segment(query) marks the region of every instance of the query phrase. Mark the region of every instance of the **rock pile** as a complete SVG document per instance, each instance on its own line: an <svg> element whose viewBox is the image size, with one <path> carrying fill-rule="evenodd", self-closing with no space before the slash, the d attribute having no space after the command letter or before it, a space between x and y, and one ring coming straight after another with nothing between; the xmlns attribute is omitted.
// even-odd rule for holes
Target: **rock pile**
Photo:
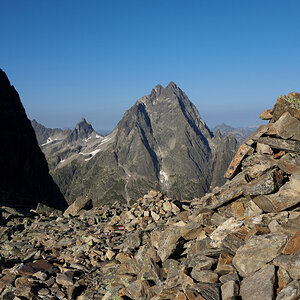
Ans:
<svg viewBox="0 0 300 300"><path fill-rule="evenodd" d="M172 299L180 300L256 299L297 300L300 296L300 107L300 94L293 93L279 98L273 110L265 111L260 117L271 121L262 126L241 145L226 174L227 183L201 198L190 201L179 201L170 199L158 191L151 191L131 207L115 202L111 207L93 208L89 205L90 199L81 199L73 203L64 214L43 205L25 215L14 209L1 207L0 248L0 294L3 299Z"/></svg>

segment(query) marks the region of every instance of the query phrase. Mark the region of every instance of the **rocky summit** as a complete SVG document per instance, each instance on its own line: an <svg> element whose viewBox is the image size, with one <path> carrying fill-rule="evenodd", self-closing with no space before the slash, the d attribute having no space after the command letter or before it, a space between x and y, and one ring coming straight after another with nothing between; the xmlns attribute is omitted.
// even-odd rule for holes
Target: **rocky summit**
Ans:
<svg viewBox="0 0 300 300"><path fill-rule="evenodd" d="M227 182L202 197L191 200L175 200L161 192L152 190L131 206L120 202L93 208L88 198L80 198L72 203L64 213L43 205L25 214L10 207L1 207L0 248L0 291L2 299L119 299L230 300L235 299L252 300L295 300L300 298L300 129L300 94L293 93L288 96L280 96L273 109L263 112L261 118L269 120L268 124L261 126L240 146L226 173Z"/></svg>
<svg viewBox="0 0 300 300"><path fill-rule="evenodd" d="M45 157L38 145L34 131L26 114L16 90L10 83L5 73L0 68L0 141L1 145L0 152L0 204L16 207L36 207L38 202L57 207L64 208L66 203L57 186L53 181L50 175Z"/></svg>
<svg viewBox="0 0 300 300"><path fill-rule="evenodd" d="M75 129L65 137L52 135L48 137L48 142L44 142L41 147L47 159L52 176L69 203L82 198L92 200L94 206L100 206L104 203L112 203L117 199L125 203L132 203L151 189L161 190L170 197L180 199L191 199L202 196L213 186L224 184L223 175L237 148L237 142L233 136L223 137L219 134L213 135L201 118L196 108L180 88L172 82L166 87L156 86L149 95L141 98L127 111L112 133L107 136L102 136L96 133L84 119L76 125Z"/></svg>

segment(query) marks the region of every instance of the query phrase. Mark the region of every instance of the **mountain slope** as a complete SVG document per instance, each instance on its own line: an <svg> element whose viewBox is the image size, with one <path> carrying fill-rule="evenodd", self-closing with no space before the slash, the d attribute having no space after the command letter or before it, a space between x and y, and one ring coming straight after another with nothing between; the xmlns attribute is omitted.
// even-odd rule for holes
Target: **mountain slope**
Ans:
<svg viewBox="0 0 300 300"><path fill-rule="evenodd" d="M58 139L63 139L67 137L71 132L71 130L63 130L59 128L55 128L55 129L48 128L39 123L35 120L31 120L31 124L35 132L37 140L39 145L42 145L46 143L50 143Z"/></svg>
<svg viewBox="0 0 300 300"><path fill-rule="evenodd" d="M38 201L49 205L63 208L65 203L63 198L48 172L48 168L47 163L43 154L38 146L34 131L27 117L17 92L13 86L12 87L6 75L0 68L0 171L0 201L2 205L26 207L35 207Z"/></svg>
<svg viewBox="0 0 300 300"><path fill-rule="evenodd" d="M70 203L79 197L90 197L96 205L117 200L128 201L138 198L152 188L162 190L172 197L189 199L202 196L212 185L224 183L223 173L230 161L236 149L236 140L231 137L221 137L215 138L202 119L197 110L185 94L172 81L165 89L160 85L156 86L149 95L141 98L127 111L112 133L105 137L97 136L78 136L76 140L68 138L41 146L46 155L53 177Z"/></svg>

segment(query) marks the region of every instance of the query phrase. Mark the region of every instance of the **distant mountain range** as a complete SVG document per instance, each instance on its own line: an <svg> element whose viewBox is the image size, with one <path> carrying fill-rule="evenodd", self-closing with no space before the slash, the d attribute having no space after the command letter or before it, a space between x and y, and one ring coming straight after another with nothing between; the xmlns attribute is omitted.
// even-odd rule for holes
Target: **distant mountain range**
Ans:
<svg viewBox="0 0 300 300"><path fill-rule="evenodd" d="M167 87L156 86L149 95L141 98L127 111L114 130L107 136L103 136L95 132L92 126L84 118L77 124L74 130L49 129L33 120L32 123L41 147L47 159L51 174L69 203L81 197L87 197L92 199L95 205L99 205L119 200L130 202L147 193L149 189L159 189L171 196L180 199L191 199L195 197L200 197L213 186L224 183L223 175L237 148L238 144L233 135L225 136L212 133L201 118L196 108L190 101L186 95L175 83L171 82Z"/></svg>
<svg viewBox="0 0 300 300"><path fill-rule="evenodd" d="M215 133L219 130L222 136L227 136L232 133L240 144L251 134L259 127L257 126L256 128L255 126L251 127L241 127L235 128L228 125L224 123L218 125L213 128L213 132Z"/></svg>

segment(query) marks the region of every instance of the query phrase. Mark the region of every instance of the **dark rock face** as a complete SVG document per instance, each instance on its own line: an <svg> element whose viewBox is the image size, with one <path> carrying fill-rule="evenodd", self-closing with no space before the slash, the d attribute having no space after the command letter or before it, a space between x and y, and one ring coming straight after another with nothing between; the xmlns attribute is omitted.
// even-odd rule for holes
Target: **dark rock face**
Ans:
<svg viewBox="0 0 300 300"><path fill-rule="evenodd" d="M237 143L233 136L229 137L214 136L201 118L197 110L183 91L172 82L165 89L160 85L156 86L149 95L141 98L127 111L112 133L105 137L97 135L90 124L83 120L77 124L75 129L65 140L49 143L42 147L47 159L54 179L70 204L79 197L86 197L92 199L94 205L120 200L128 203L147 193L151 189L160 189L171 197L179 199L190 199L203 196L209 189L211 185L224 183L223 175L236 150Z"/></svg>
<svg viewBox="0 0 300 300"><path fill-rule="evenodd" d="M21 103L18 93L10 83L5 73L0 69L0 172L0 199L1 203L10 206L35 207L38 202L41 202L51 206L64 207L64 202L63 198L48 172L48 168L46 160L38 145L33 129Z"/></svg>

